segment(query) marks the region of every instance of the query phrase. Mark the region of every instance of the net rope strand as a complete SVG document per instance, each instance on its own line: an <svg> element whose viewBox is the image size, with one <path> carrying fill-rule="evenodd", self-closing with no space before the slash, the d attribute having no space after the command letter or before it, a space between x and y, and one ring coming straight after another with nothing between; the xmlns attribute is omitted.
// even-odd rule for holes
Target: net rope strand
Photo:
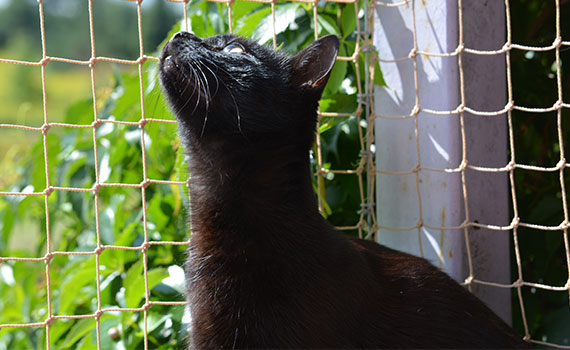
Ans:
<svg viewBox="0 0 570 350"><path fill-rule="evenodd" d="M317 165L319 208L323 210L326 174L337 174L357 177L362 209L354 225L337 227L342 230L357 230L360 237L372 238L379 229L398 231L417 230L421 250L421 227L440 230L464 230L470 272L464 283L469 286L476 284L517 290L526 340L539 345L570 349L570 346L532 339L525 310L522 288L529 287L551 291L570 293L570 247L567 229L570 225L564 175L567 166L562 131L562 111L570 107L563 99L560 51L570 49L570 41L562 39L560 25L560 0L556 0L556 36L549 46L528 46L512 42L511 14L509 1L505 0L506 33L507 39L503 46L494 50L481 50L465 47L463 39L463 25L462 0L458 0L459 41L457 47L451 52L438 53L419 50L415 25L416 0L406 0L394 2L370 0L365 4L369 8L368 33L364 32L358 19L359 2L355 0L333 0L321 3L316 0L291 0L287 2L302 2L311 5L315 40L319 35L318 10L329 3L340 3L355 7L357 34L355 50L344 57L337 57L338 61L352 62L355 66L358 107L354 112L318 112L319 122L324 118L356 118L362 158L350 169L329 169L323 165L322 144L319 132L316 136L315 158ZM44 327L46 334L46 348L50 350L50 326L57 320L95 319L97 348L101 349L101 317L107 312L142 312L144 324L144 348L148 349L148 310L155 305L184 306L187 302L173 301L151 301L148 277L148 249L153 246L170 245L187 245L190 241L149 241L147 222L146 189L152 184L181 186L187 189L189 182L152 179L147 178L147 160L144 128L150 123L175 123L174 120L147 118L144 103L143 64L148 61L158 61L157 57L146 55L143 44L142 0L126 0L136 4L139 57L134 60L96 56L93 11L93 0L88 0L91 57L87 60L47 56L44 20L44 0L37 0L40 25L41 57L39 61L20 60L0 58L0 63L39 67L41 72L43 123L40 127L0 122L0 128L22 130L40 133L43 140L44 166L46 185L45 190L33 192L25 191L19 192L0 190L0 196L44 197L46 220L46 251L43 257L0 257L0 262L33 262L45 264L45 279L47 316L43 322L3 324L0 318L0 329L9 328ZM48 97L46 91L46 67L51 61L86 67L90 69L93 104L93 123L80 125L48 121ZM96 249L86 252L52 251L50 225L49 198L55 191L93 193L95 213ZM48 135L53 126L71 128L91 128L95 163L95 182L91 188L52 186L49 170ZM97 307L94 313L81 315L53 315L50 273L50 262L55 256L95 256ZM139 183L101 183L99 176L97 128L106 123L139 127L141 137L142 179ZM104 308L101 304L100 254L108 249L142 252L144 280L144 304L136 308ZM144 241L137 247L102 244L99 217L99 192L105 188L125 188L138 189L142 197ZM138 67L141 114L139 121L105 120L98 119L95 68L100 61ZM533 228L553 235L555 230L562 232L569 278L564 286L556 286L524 280L518 236L518 227ZM517 106L513 99L513 86L511 72L511 50L538 52L554 52L555 57L558 98L551 106ZM519 216L514 177L515 169L559 174L564 219L560 224L551 226L522 222ZM560 161L554 166L546 167L516 163L512 111L539 113L556 112ZM466 105L462 56L466 53L477 55L505 55L507 84L507 103L500 111L477 111ZM473 227L512 232L517 271L516 281L508 284L480 280L474 274L469 242L469 230ZM508 174L513 206L513 216L510 225L470 222L465 174L468 169L481 172ZM420 175L422 171L460 174L466 219L459 226L437 226L424 222L420 189ZM377 222L374 209L374 183L376 174L399 175L411 175L415 177L419 219L414 226L404 228L390 227ZM460 119L462 160L459 166L452 168L434 168L421 165L418 120L420 112L437 116L454 115ZM500 167L475 166L467 163L464 117L465 112L484 118L493 118L507 114L509 148L511 156L507 164ZM413 118L417 157L415 167L406 171L397 171L376 168L371 150L375 141L374 122L376 118L393 119ZM421 105L418 86L418 57L457 57L460 81L460 104L452 111L427 109ZM395 62L411 61L414 67L415 105L406 115L383 115L374 109L373 91L376 62ZM413 27L413 46L406 56L387 60L381 57L372 45L373 17L376 6L389 8L410 7ZM276 9L281 2L274 0L208 0L226 5L229 31L234 31L233 6L236 1L250 1L271 5L272 43L275 48L278 44L276 29ZM165 0L180 4L184 30L191 28L188 10L189 0ZM365 76L361 76L359 59L363 54L369 58ZM364 119L368 124L365 132L361 124Z"/></svg>

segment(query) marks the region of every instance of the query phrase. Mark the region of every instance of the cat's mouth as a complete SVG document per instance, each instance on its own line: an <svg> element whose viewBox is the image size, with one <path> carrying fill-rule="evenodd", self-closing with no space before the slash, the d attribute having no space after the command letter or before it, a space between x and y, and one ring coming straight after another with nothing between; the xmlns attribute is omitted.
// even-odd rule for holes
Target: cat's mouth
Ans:
<svg viewBox="0 0 570 350"><path fill-rule="evenodd" d="M209 105L212 98L213 92L209 82L211 70L208 69L189 53L192 49L191 45L187 37L177 36L175 35L164 47L159 59L159 67L160 79L165 91L171 102L181 110L190 106L193 115L201 104Z"/></svg>
<svg viewBox="0 0 570 350"><path fill-rule="evenodd" d="M162 74L182 74L180 62L177 62L176 55L172 47L172 43L169 41L164 47L159 60L159 68Z"/></svg>

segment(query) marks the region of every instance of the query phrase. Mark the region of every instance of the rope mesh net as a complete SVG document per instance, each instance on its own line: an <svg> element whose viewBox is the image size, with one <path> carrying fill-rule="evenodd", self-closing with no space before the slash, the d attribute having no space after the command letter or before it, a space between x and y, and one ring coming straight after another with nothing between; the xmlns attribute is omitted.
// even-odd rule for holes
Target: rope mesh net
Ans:
<svg viewBox="0 0 570 350"><path fill-rule="evenodd" d="M415 176L417 197L420 201L420 171L430 171L460 174L465 212L465 221L457 227L432 227L423 222L420 204L418 225L407 229L419 229L423 226L440 230L463 230L466 240L469 274L465 281L465 285L478 284L517 290L526 339L537 344L566 348L570 346L550 343L532 338L525 314L525 306L521 289L525 287L567 293L570 288L570 280L564 285L550 285L524 280L517 234L520 227L546 231L560 231L563 236L567 264L570 269L570 249L568 239L569 220L564 179L566 165L562 131L562 110L570 107L563 99L560 50L570 49L570 41L564 41L560 31L560 1L556 0L556 36L551 45L543 47L524 46L512 42L509 0L505 1L507 39L502 48L494 51L475 50L464 45L463 34L462 0L458 0L459 44L453 52L435 53L419 51L414 30L414 45L406 56L388 62L410 61L414 64L416 90L415 105L408 115L391 116L379 114L374 107L373 91L376 62L382 60L372 45L373 39L372 16L375 8L405 6L410 8L414 21L416 0L405 0L400 2L369 1L366 5L370 10L364 20L368 28L361 28L361 22L356 18L357 39L354 52L338 57L339 61L352 62L356 67L358 106L353 112L319 112L319 118L356 118L361 151L358 163L352 169L331 169L323 164L321 135L317 133L315 158L317 165L316 176L324 181L317 181L319 197L324 193L325 179L330 174L353 176L357 179L362 209L353 225L337 227L342 230L356 230L361 238L372 238L379 229L400 230L377 222L374 210L374 184L376 174L403 175ZM0 256L0 263L31 262L45 264L46 318L40 322L7 324L0 318L0 331L17 328L45 328L46 348L53 348L50 338L50 329L56 320L92 319L97 331L97 346L101 349L101 338L109 336L101 331L101 319L105 313L140 312L144 318L144 348L149 346L147 333L149 308L159 305L186 305L181 301L152 300L148 277L148 251L158 245L187 245L188 241L157 241L150 239L147 225L146 194L150 185L178 186L187 189L187 182L148 178L148 157L153 148L145 146L145 130L156 123L176 124L174 120L150 118L145 108L143 69L145 62L157 61L157 57L147 55L143 44L141 10L143 0L132 0L137 12L139 57L133 60L97 56L94 31L93 0L88 1L89 17L90 59L82 60L48 56L46 52L44 13L45 1L38 0L41 42L41 58L38 62L0 58L0 64L32 66L40 69L43 105L43 125L37 127L17 124L0 124L2 129L17 129L42 134L46 187L40 191L11 192L1 188L0 196L15 196L34 197L44 202L46 223L45 235L46 251L42 256L22 257ZM374 120L378 118L415 119L416 151L419 156L418 117L420 111L436 115L454 115L460 118L462 161L458 167L437 169L422 165L419 158L412 170L399 172L376 168L371 147L374 143ZM50 121L48 110L49 97L46 91L46 66L58 62L85 67L90 73L93 104L93 122L81 125ZM54 299L50 282L50 263L59 256L92 255L95 259L95 280L97 291L97 307L94 313L75 315L59 315L54 313ZM89 188L61 187L50 176L50 155L48 151L48 136L53 127L91 129L95 164L95 183ZM94 218L97 243L95 250L83 252L56 251L52 246L53 234L50 230L50 197L59 192L78 192L93 196L95 212ZM514 104L510 54L512 50L554 52L555 57L558 100L549 108L531 108ZM142 180L138 183L110 183L100 180L100 171L97 160L100 143L97 130L106 124L119 124L139 127L142 159ZM139 252L144 278L144 304L136 308L104 308L101 302L100 260L103 253L110 250L130 250ZM561 160L553 167L543 167L516 163L514 134L512 116L513 111L540 113L556 113ZM466 53L476 55L505 55L508 98L507 103L502 110L491 112L474 111L465 102L464 75L462 61ZM564 220L557 226L545 226L521 221L519 217L514 175L516 169L557 174L559 178ZM98 99L95 68L105 62L134 67L138 70L140 94L140 119L135 121L102 119L98 117ZM518 273L511 284L501 284L477 279L474 273L469 242L469 229L475 227L512 232ZM135 191L143 204L142 226L144 231L144 241L137 246L106 245L102 243L99 198L101 191L118 191L122 189ZM510 183L513 216L510 224L506 226L478 223L470 220L465 174L468 169L481 172L507 173ZM471 165L467 161L464 116L466 112L483 118L507 114L510 157L509 163L497 169ZM457 57L460 80L459 90L461 102L454 110L444 111L426 109L420 105L418 95L417 59L421 56ZM166 0L180 5L180 13L184 20L183 29L187 28L189 17L187 9L188 0ZM315 38L317 38L319 1L303 1L312 6ZM275 24L276 1L252 0L270 4L273 18L273 46L278 46ZM227 6L229 31L232 31L232 8L236 2L230 0L211 0ZM328 3L340 3L355 7L355 16L359 14L358 0L335 0ZM359 69L361 56L365 58L364 70ZM319 198L319 207L323 211L324 199Z"/></svg>

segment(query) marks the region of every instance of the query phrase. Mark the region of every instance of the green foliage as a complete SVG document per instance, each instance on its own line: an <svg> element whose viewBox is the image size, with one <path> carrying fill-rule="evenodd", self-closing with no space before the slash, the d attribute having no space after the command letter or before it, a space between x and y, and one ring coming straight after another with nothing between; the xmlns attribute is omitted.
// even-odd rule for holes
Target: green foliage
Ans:
<svg viewBox="0 0 570 350"><path fill-rule="evenodd" d="M43 322L47 316L45 262L5 262L1 264L0 295L0 312L2 323ZM95 218L95 195L91 192L56 191L49 196L49 208L52 251L69 252L92 252L97 246ZM93 314L97 309L96 256L57 256L49 262L52 314L59 315ZM0 256L42 256L46 253L44 197L2 197L0 201L1 236ZM47 144L51 185L78 188L91 188L95 182L95 164L92 128L69 128L60 133L48 133ZM103 123L96 129L99 178L100 183L139 184L142 180L142 160L141 131L139 127L120 124ZM99 256L101 308L138 308L144 304L145 288L142 252L107 248ZM140 188L104 187L98 193L100 239L102 244L129 247L139 247L144 238L143 211ZM186 241L186 196L180 186L150 184L145 191L147 228L150 241ZM184 259L184 246L153 245L147 250L148 286L152 300L184 301L179 285L184 284L183 275L179 271ZM175 124L149 123L145 128L147 178L167 180L180 178L175 157L178 146ZM102 348L120 348L135 349L141 347L144 327L142 312L108 312L101 319L101 334ZM103 120L138 120L141 115L138 76L116 73L114 89L99 111L98 117ZM182 340L183 328L181 307L154 306L148 312L149 343L154 344L168 344L175 348ZM50 329L50 343L58 348L96 348L95 319L57 320ZM18 181L12 185L12 191L42 191L46 185L43 156L43 142L34 145L25 159L18 163ZM38 348L45 344L45 328L28 328L24 330L8 328L0 331L0 348ZM146 103L156 105L157 117L169 118L156 83L156 70L154 66L144 74ZM74 103L66 112L65 123L89 125L94 118L92 101L87 100ZM23 238L36 242L15 250L12 242ZM36 237L26 237L26 223L33 225ZM117 340L109 339L109 329L118 330Z"/></svg>
<svg viewBox="0 0 570 350"><path fill-rule="evenodd" d="M46 228L45 197L0 197L0 257L43 257L47 252L46 232L49 227L51 252L93 252L98 245L97 226L101 245L138 248L144 241L145 223L149 241L186 241L188 234L186 224L188 208L186 186L151 184L145 189L144 208L141 189L137 187L103 186L97 193L57 190L48 197L49 224ZM139 74L114 70L111 90L104 88L97 91L97 118L103 121L95 130L96 144L91 128L51 127L46 138L50 186L92 189L96 181L96 168L99 183L139 185L144 180L142 136L140 126L117 123L112 121L138 122L142 117ZM55 255L49 262L51 315L90 315L98 310L97 277L97 259L99 267L101 308L140 308L145 302L144 254L139 250L107 248L98 255ZM6 262L0 263L0 324L42 322L48 317L46 267L45 262ZM150 121L144 127L144 154L147 179L185 181L188 177L181 145L176 136L176 125ZM151 245L146 254L148 285L151 301L184 301L184 279L182 269L185 245ZM353 169L359 158L360 148L356 118L331 118L324 120L322 129L323 155L326 166L337 169ZM314 39L312 7L301 3L276 4L277 40L288 53L296 52ZM106 349L120 348L141 349L144 339L144 320L142 312L109 312L100 317L100 347ZM183 307L155 305L149 309L147 317L148 343L150 348L181 348L186 327ZM28 148L23 158L5 158L13 172L10 177L1 178L10 191L41 192L46 188L43 139ZM326 179L328 218L336 225L352 225L357 221L360 204L356 176L352 175L341 181L340 177L330 176ZM318 35L334 33L341 37L340 55L349 56L354 52L356 19L354 5L319 4ZM322 111L353 112L357 109L355 65L338 61L323 97ZM94 318L58 320L48 328L51 347L61 349L93 349L97 347L96 322ZM273 40L271 4L236 2L233 9L234 31L270 45ZM201 37L228 31L226 5L204 2L192 2L188 7L192 30ZM158 85L156 62L148 62L143 68L144 108L147 118L172 119ZM0 349L41 348L46 344L45 326L24 328L5 328L0 331ZM62 121L69 124L90 125L94 119L92 99L78 99L64 111ZM177 25L165 38L180 29Z"/></svg>

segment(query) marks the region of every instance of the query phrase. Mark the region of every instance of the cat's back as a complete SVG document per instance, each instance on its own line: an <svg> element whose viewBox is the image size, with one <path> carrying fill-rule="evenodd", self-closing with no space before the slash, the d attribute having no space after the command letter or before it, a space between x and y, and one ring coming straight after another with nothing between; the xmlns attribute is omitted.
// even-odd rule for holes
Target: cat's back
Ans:
<svg viewBox="0 0 570 350"><path fill-rule="evenodd" d="M365 346L376 347L374 340L383 347L394 348L529 348L528 343L524 342L512 329L477 298L427 261L427 260L394 250L373 242L353 238L349 238L349 242L361 255L365 262L362 268L366 270L381 292L370 304L370 311L366 318L378 336L375 340L373 335L368 337L369 343Z"/></svg>

